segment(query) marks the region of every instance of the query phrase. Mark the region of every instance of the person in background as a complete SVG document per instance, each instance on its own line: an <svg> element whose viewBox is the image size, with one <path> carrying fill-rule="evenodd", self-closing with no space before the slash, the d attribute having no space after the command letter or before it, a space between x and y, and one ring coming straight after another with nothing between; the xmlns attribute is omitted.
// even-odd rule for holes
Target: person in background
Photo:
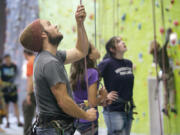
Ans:
<svg viewBox="0 0 180 135"><path fill-rule="evenodd" d="M98 66L100 73L103 78L105 86L108 92L115 91L118 93L118 99L111 104L111 105L104 107L103 113L106 125L108 129L108 135L130 135L131 128L133 117L133 109L135 106L133 100L133 90L134 82L133 67L133 63L129 60L124 58L124 54L127 50L126 44L125 43L122 39L121 37L117 37L115 36L110 39L106 44L106 52L107 52L104 58L100 63Z"/></svg>
<svg viewBox="0 0 180 135"><path fill-rule="evenodd" d="M87 66L87 70L86 72L85 65L85 58L82 59L73 63L71 66L70 77L70 82L73 93L74 99L79 106L86 107L85 104L87 104L83 102L88 101L88 103L87 107L96 107L97 110L97 106L100 105L107 100L107 90L106 92L105 88L101 88L98 92L99 86L99 81L100 81L98 69L96 67L96 61L99 57L100 59L100 54L98 50L90 43L89 44L89 49L87 57L86 55ZM93 122L81 119L76 121L75 123L77 127L77 129L82 135L84 134L89 135L93 132L94 135L98 135L98 118ZM111 92L108 96L109 98L111 97L112 99L115 98L115 92ZM88 85L88 89L87 87L86 77L87 77ZM92 124L94 124L93 126L92 128ZM84 103L84 106L81 105L83 105Z"/></svg>
<svg viewBox="0 0 180 135"><path fill-rule="evenodd" d="M164 99L163 108L162 110L164 114L168 116L168 104L170 105L170 109L173 113L177 114L177 111L175 107L175 95L176 91L175 87L175 83L173 69L170 63L170 58L169 60L168 54L167 47L169 43L169 39L171 32L172 34L172 30L173 29L169 28L166 33L166 40L162 48L159 43L156 41L151 41L150 46L149 52L153 57L153 61L159 65L160 69L162 72L162 78L165 90L164 93ZM155 48L157 52L157 57L155 53L155 52Z"/></svg>
<svg viewBox="0 0 180 135"><path fill-rule="evenodd" d="M3 83L1 79L1 70L0 73L0 124L2 124L2 120L5 115L6 115L5 110L5 105L2 91L3 85ZM0 126L0 133L4 133L5 132ZM2 59L0 57L0 69L2 64Z"/></svg>
<svg viewBox="0 0 180 135"><path fill-rule="evenodd" d="M20 127L24 126L23 125L20 121L19 117L19 113L18 104L17 105L18 98L17 87L15 83L15 79L17 74L17 67L11 60L11 58L9 54L7 54L6 56L5 54L3 61L5 62L2 65L0 71L1 69L1 78L4 83L8 84L10 85L8 85L2 89L4 97L6 109L6 113L7 113L6 117L7 121L6 128L9 128L10 126L8 114L9 114L9 103L11 103L12 102L14 106L15 115L17 119L17 125Z"/></svg>
<svg viewBox="0 0 180 135"><path fill-rule="evenodd" d="M23 103L23 108L24 124L24 135L30 135L30 129L32 125L32 121L35 114L35 110L36 106L35 97L33 87L33 67L35 56L33 52L29 50L25 49L24 52L24 56L27 61L27 69L26 67L27 74L26 72L27 80L27 89L26 87L27 93L26 98Z"/></svg>

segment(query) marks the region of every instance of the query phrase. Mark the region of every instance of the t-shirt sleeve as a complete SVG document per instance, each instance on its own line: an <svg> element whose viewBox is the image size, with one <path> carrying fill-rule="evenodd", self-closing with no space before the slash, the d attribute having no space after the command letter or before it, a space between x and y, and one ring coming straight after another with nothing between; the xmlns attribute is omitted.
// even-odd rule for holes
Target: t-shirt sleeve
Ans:
<svg viewBox="0 0 180 135"><path fill-rule="evenodd" d="M88 72L88 76L89 74L88 79L88 84L89 86L93 84L99 80L99 78L98 73L96 69L89 69Z"/></svg>
<svg viewBox="0 0 180 135"><path fill-rule="evenodd" d="M29 77L33 75L33 62L29 62L27 65L27 71L26 75Z"/></svg>
<svg viewBox="0 0 180 135"><path fill-rule="evenodd" d="M58 83L66 83L65 76L64 71L63 73L63 68L59 63L55 61L52 61L50 62L45 65L44 66L44 71L43 69L44 75L44 76L50 88L53 86L54 86Z"/></svg>
<svg viewBox="0 0 180 135"><path fill-rule="evenodd" d="M63 64L65 62L66 58L66 51L60 51L62 50L58 51L57 51L56 55L58 60L62 60Z"/></svg>

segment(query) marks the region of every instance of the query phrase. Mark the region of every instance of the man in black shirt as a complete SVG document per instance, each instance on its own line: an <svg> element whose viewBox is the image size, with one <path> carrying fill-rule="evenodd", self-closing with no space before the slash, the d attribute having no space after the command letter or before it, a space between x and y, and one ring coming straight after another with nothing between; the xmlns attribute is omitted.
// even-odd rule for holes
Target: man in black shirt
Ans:
<svg viewBox="0 0 180 135"><path fill-rule="evenodd" d="M17 102L18 98L17 89L16 85L14 84L15 78L17 74L17 66L13 63L12 63L10 55L8 55L8 54L4 56L4 64L2 64L0 71L1 69L1 78L4 83L6 83L7 86L2 89L4 95L4 99L6 104L6 110L7 114L6 116L7 120L7 124L6 126L8 129L10 125L8 116L9 104L11 102L13 103L15 111L15 114L17 118L18 124L18 126L22 126L22 124L19 119L19 112Z"/></svg>

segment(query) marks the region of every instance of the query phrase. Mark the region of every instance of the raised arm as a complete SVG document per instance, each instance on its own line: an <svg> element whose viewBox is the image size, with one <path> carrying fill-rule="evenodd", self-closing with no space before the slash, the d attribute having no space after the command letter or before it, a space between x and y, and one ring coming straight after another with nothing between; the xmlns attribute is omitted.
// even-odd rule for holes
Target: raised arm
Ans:
<svg viewBox="0 0 180 135"><path fill-rule="evenodd" d="M86 14L85 9L83 5L79 6L78 6L75 17L76 17L77 27L77 40L75 48L68 50L67 49L65 64L67 64L72 63L81 59L87 55L88 51L88 39L85 28L84 27L84 21L86 17Z"/></svg>

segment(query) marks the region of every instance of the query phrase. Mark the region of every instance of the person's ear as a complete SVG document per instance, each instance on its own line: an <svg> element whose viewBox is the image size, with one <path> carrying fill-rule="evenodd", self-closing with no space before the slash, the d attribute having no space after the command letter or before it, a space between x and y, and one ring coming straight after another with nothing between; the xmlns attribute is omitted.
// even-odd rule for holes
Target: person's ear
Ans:
<svg viewBox="0 0 180 135"><path fill-rule="evenodd" d="M115 50L112 48L110 48L110 52L115 53Z"/></svg>

